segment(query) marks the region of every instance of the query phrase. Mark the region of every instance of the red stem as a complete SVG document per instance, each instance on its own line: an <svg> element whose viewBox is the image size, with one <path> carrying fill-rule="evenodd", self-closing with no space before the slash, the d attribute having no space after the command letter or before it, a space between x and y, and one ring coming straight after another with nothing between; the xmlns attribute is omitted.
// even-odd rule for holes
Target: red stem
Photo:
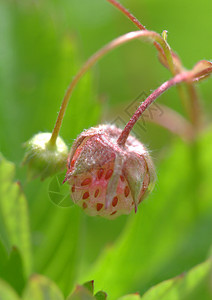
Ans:
<svg viewBox="0 0 212 300"><path fill-rule="evenodd" d="M114 0L106 0L119 10L126 16L141 30L147 30L145 26L141 24L139 20L132 14L121 4L118 1ZM162 48L157 42L154 42L154 45L158 51L158 52L162 54L165 59L166 59L166 57ZM171 65L170 68L171 69L172 69Z"/></svg>
<svg viewBox="0 0 212 300"><path fill-rule="evenodd" d="M114 0L106 0L109 2L118 9L126 15L140 30L146 30L146 28L140 23L138 19L131 14L127 9L118 2Z"/></svg>
<svg viewBox="0 0 212 300"><path fill-rule="evenodd" d="M98 60L109 52L119 46L131 40L141 38L146 38L152 40L157 40L159 44L163 47L165 54L169 51L166 44L160 35L154 32L149 31L145 30L146 31L137 31L128 33L121 36L115 39L106 45L94 54L89 58L78 72L71 82L66 92L63 100L61 106L56 122L55 126L53 130L51 138L49 142L50 146L55 146L55 145L62 123L67 106L69 102L70 97L73 91L73 90L81 78Z"/></svg>
<svg viewBox="0 0 212 300"><path fill-rule="evenodd" d="M190 78L190 76L188 75L192 74L188 71L189 72L184 72L177 75L164 83L159 87L148 97L146 99L138 108L132 117L123 130L117 141L117 144L122 147L124 146L127 139L130 133L130 132L135 124L141 116L144 111L163 93L171 87Z"/></svg>
<svg viewBox="0 0 212 300"><path fill-rule="evenodd" d="M195 88L191 83L188 87L189 97L191 101L191 105L189 110L186 104L186 100L187 96L186 97L181 86L178 87L178 91L182 100L183 105L184 105L186 110L190 116L193 124L196 129L198 128L200 121L200 113L199 113L197 108L200 108L200 105L198 97ZM179 65L175 64L174 66L174 61L173 59L175 55L178 60L177 55L170 50L170 54L172 57L171 61L165 54L164 51L161 46L156 42L154 42L154 45L157 50L168 64L169 65L164 65L169 68L173 76L174 75L183 71L181 64L181 61ZM115 0L106 0L118 9L134 23L138 28L143 30L147 30L144 25L143 25L124 7L117 1Z"/></svg>

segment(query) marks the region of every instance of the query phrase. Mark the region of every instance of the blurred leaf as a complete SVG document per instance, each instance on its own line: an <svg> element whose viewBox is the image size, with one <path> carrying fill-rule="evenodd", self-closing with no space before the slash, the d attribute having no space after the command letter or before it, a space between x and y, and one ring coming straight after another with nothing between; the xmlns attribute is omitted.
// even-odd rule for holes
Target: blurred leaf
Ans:
<svg viewBox="0 0 212 300"><path fill-rule="evenodd" d="M107 294L105 292L101 291L97 292L95 295L95 299L98 300L106 300L107 298Z"/></svg>
<svg viewBox="0 0 212 300"><path fill-rule="evenodd" d="M22 300L63 300L64 298L61 292L55 284L54 282L43 276L39 275L33 275L29 281L27 285L23 294Z"/></svg>
<svg viewBox="0 0 212 300"><path fill-rule="evenodd" d="M55 281L66 295L70 292L76 280L76 274L78 270L79 259L81 254L81 236L80 232L81 228L81 218L79 208L75 206L66 209L56 206L49 201L48 200L48 181L38 193L32 208L34 220L33 224L34 234L33 232L34 255L36 268L36 272L41 273Z"/></svg>
<svg viewBox="0 0 212 300"><path fill-rule="evenodd" d="M120 298L117 299L119 300L140 300L141 298L139 294L129 294L131 295L127 295Z"/></svg>
<svg viewBox="0 0 212 300"><path fill-rule="evenodd" d="M4 246L1 240L0 241L0 278L2 275L2 270L8 259L8 254L5 247Z"/></svg>
<svg viewBox="0 0 212 300"><path fill-rule="evenodd" d="M9 284L0 279L0 300L20 300L20 299L13 289L11 288Z"/></svg>
<svg viewBox="0 0 212 300"><path fill-rule="evenodd" d="M90 281L85 283L82 285L77 285L74 291L67 299L68 300L105 300L107 299L107 295L105 292L101 291L97 292L93 297L94 285L94 281Z"/></svg>
<svg viewBox="0 0 212 300"><path fill-rule="evenodd" d="M9 256L4 257L4 262L1 258L0 265L0 278L6 281L21 295L21 293L23 290L25 283L24 272L23 268L22 259L18 250L19 249L17 249L13 247Z"/></svg>
<svg viewBox="0 0 212 300"><path fill-rule="evenodd" d="M78 280L85 281L89 278L94 278L97 290L101 288L106 289L112 300L116 299L120 296L135 290L143 293L152 286L168 278L176 276L204 260L208 254L212 240L212 226L211 209L212 205L211 201L212 195L211 185L212 163L211 157L212 149L212 134L210 130L208 133L201 137L196 143L188 145L180 141L173 144L172 151L165 154L165 158L158 169L158 181L155 189L149 199L143 202L140 206L139 212L135 215L133 214L122 235L114 245L104 251L96 263L88 270L87 274L82 274Z"/></svg>
<svg viewBox="0 0 212 300"><path fill-rule="evenodd" d="M31 259L30 238L29 223L27 205L25 197L18 182L13 182L15 172L15 168L13 164L5 160L0 153L0 235L6 247L8 252L10 252L10 249L14 246L18 248L22 257L24 265L25 273L29 274L31 270ZM17 254L18 252L14 249L12 253Z"/></svg>
<svg viewBox="0 0 212 300"><path fill-rule="evenodd" d="M87 288L91 293L93 296L94 288L94 281L93 280L88 282L87 282L83 284L83 287Z"/></svg>
<svg viewBox="0 0 212 300"><path fill-rule="evenodd" d="M0 2L0 16L1 40L0 51L2 54L0 57L0 97L2 100L0 103L0 127L5 129L0 131L1 147L1 151L12 160L17 162L22 160L23 152L21 144L25 142L34 134L40 131L46 131L50 132L53 128L62 99L69 83L80 67L78 50L76 46L77 38L71 31L71 27L66 27L62 20L62 16L52 9L54 5L51 1L35 3L32 1L24 0L20 2L4 0ZM75 137L85 128L96 124L99 117L99 106L94 91L93 79L89 73L84 76L75 90L66 113L61 131L61 135L67 142L70 145ZM63 9L61 12L66 10L62 4Z"/></svg>
<svg viewBox="0 0 212 300"><path fill-rule="evenodd" d="M183 146L176 146L175 154L169 155L169 160L158 169L159 183L149 200L143 203L137 216L123 217L112 222L105 220L84 216L76 206L69 210L60 209L48 201L48 187L49 181L42 184L38 181L28 183L25 187L29 203L33 237L33 247L36 271L44 273L57 282L65 293L69 293L74 284L78 279L78 273L84 274L85 280L90 280L89 272L100 278L97 282L101 289L105 282L105 290L111 289L111 297L139 290L143 292L156 283L187 270L205 258L211 238L211 208L208 204L211 200L211 154L208 139L204 144L196 161L195 147ZM68 84L85 59L111 39L135 27L105 1L85 0L85 7L78 0L44 1L24 1L2 0L0 4L0 99L0 129L1 151L18 165L22 158L23 152L20 145L38 131L50 131L54 123L61 99ZM113 109L115 104L121 104L124 115L127 104L143 90L148 91L158 85L158 81L167 76L167 71L157 63L154 49L145 45L132 43L116 51L106 58L95 68L97 80L93 81L93 77L89 74L84 77L73 94L62 128L62 135L70 145L79 133L85 128L95 125L99 120L99 107L95 95L96 85L104 107L104 113ZM188 67L192 67L197 60L203 58L210 59L212 44L208 38L211 28L210 9L204 9L212 6L211 0L207 0L204 6L197 1L160 2L143 0L130 2L130 8L150 28L161 32L165 27L170 31L169 40L171 46L178 51ZM170 143L170 135L157 127L149 128L147 132L141 132L142 140L147 142L151 149L160 149ZM162 97L173 107L182 111L174 89ZM101 268L102 263L91 266L107 244L108 262ZM210 84L203 85L208 114L211 119ZM114 251L111 242L117 239L127 220L129 221L121 237L116 243L117 251ZM18 169L19 174L25 179L22 170ZM120 108L115 115L120 117ZM101 261L107 256L103 253ZM163 11L163 19L159 12ZM207 47L203 46L207 39ZM128 279L129 273L134 275ZM124 121L128 121L126 114ZM178 22L179 16L182 22ZM1 234L3 238L3 226Z"/></svg>
<svg viewBox="0 0 212 300"><path fill-rule="evenodd" d="M70 194L70 186L67 184L63 184L63 181L65 177L65 173L61 173L56 175L50 180L50 181L48 189L48 194L51 202L55 204L56 206L65 208L73 205L75 204L71 201Z"/></svg>
<svg viewBox="0 0 212 300"><path fill-rule="evenodd" d="M95 298L92 294L86 287L79 285L75 288L75 289L73 293L69 296L68 297L66 300L95 300Z"/></svg>
<svg viewBox="0 0 212 300"><path fill-rule="evenodd" d="M209 260L195 267L185 274L180 275L172 279L163 282L153 287L149 290L142 296L138 295L127 295L120 298L117 300L179 300L200 300L198 299L210 300L212 295L210 280L212 268L212 261L210 258Z"/></svg>
<svg viewBox="0 0 212 300"><path fill-rule="evenodd" d="M163 300L197 300L201 299L206 300L210 300L212 297L211 283L210 282L212 262L210 258L210 260L204 263L203 263L189 271L187 274L183 274L173 279L168 280L157 285L157 286L153 287L143 295L140 299L143 300L156 300L160 299Z"/></svg>
<svg viewBox="0 0 212 300"><path fill-rule="evenodd" d="M39 131L49 131L53 128L57 113L66 89L70 81L82 65L80 55L77 47L78 35L72 32L70 27L63 24L63 13L67 11L64 5L56 7L52 1L38 2L24 0L20 1L0 1L0 20L1 40L5 42L0 44L0 48L3 54L0 58L0 66L1 70L0 81L0 126L5 129L0 131L1 147L4 153L18 164L21 160L23 155L21 144ZM65 210L55 206L48 200L48 187L49 181L42 183L35 181L24 185L29 204L32 232L34 266L37 273L43 273L58 283L63 292L67 295L75 284L78 265L83 249L81 245L81 227L83 217L78 208L69 209ZM67 142L69 146L81 131L94 125L98 122L100 115L100 106L96 98L95 87L91 74L87 73L82 79L75 90L66 113L61 131L61 135ZM57 203L62 200L55 194L51 193L51 201ZM23 171L19 169L21 176L25 182ZM70 203L68 194L64 203ZM69 188L66 183L64 190ZM59 9L62 15L58 14Z"/></svg>

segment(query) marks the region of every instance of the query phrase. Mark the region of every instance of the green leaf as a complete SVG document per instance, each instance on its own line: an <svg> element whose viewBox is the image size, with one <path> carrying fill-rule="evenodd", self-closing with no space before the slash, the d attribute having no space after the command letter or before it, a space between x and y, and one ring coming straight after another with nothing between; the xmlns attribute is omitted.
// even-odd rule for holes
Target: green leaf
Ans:
<svg viewBox="0 0 212 300"><path fill-rule="evenodd" d="M105 300L107 299L107 295L105 292L101 291L97 292L94 297L93 295L94 289L94 281L90 281L85 283L82 285L77 285L74 291L67 299L68 300Z"/></svg>
<svg viewBox="0 0 212 300"><path fill-rule="evenodd" d="M212 295L212 291L210 289L210 280L212 269L212 261L210 258L209 260L195 267L188 272L184 274L178 276L172 279L167 280L153 287L145 293L142 297L139 295L127 295L120 298L117 300L179 300L197 300L202 299L207 300L211 299Z"/></svg>
<svg viewBox="0 0 212 300"><path fill-rule="evenodd" d="M33 275L30 279L23 294L22 300L63 300L64 298L61 292L54 282L53 282L49 279L43 276L39 275Z"/></svg>
<svg viewBox="0 0 212 300"><path fill-rule="evenodd" d="M22 292L25 285L25 279L22 260L21 256L18 250L19 249L17 249L13 247L9 257L7 255L4 259L4 261L1 261L0 266L0 278L1 278L6 281L20 294Z"/></svg>
<svg viewBox="0 0 212 300"><path fill-rule="evenodd" d="M89 281L83 284L83 286L89 290L92 295L93 295L94 289L94 281L92 280L93 281Z"/></svg>
<svg viewBox="0 0 212 300"><path fill-rule="evenodd" d="M79 245L81 239L80 230L80 211L76 206L70 209L63 209L52 204L48 199L42 199L43 195L47 195L47 190L43 189L38 195L38 202L35 203L34 212L38 211L36 218L36 231L39 231L39 238L36 244L35 253L35 264L39 272L52 279L56 282L64 293L68 294L72 288L76 278L77 267L78 265L81 252ZM45 201L41 203L40 199Z"/></svg>
<svg viewBox="0 0 212 300"><path fill-rule="evenodd" d="M0 2L0 31L3 43L0 46L0 52L4 54L0 58L1 75L0 86L0 96L2 100L0 103L0 124L3 129L0 132L2 152L15 162L20 162L23 157L23 151L21 145L25 142L34 134L40 131L51 131L53 127L65 91L71 79L76 73L81 65L79 62L79 52L76 46L77 41L77 37L71 34L71 27L66 27L61 16L57 14L59 8L60 12L66 11L65 3L58 7L49 0L40 4L35 6L33 1L24 0L20 2L14 2L4 0ZM70 145L74 139L84 128L93 126L97 121L99 117L100 107L95 97L93 80L89 72L82 79L74 92L64 119L61 131L61 135ZM55 17L54 22L50 12L52 7ZM14 124L19 129L14 132ZM33 31L28 29L33 27Z"/></svg>
<svg viewBox="0 0 212 300"><path fill-rule="evenodd" d="M212 133L209 131L195 143L188 145L178 140L174 143L171 151L165 157L157 171L158 175L158 180L155 189L149 198L139 206L137 215L132 214L119 239L110 247L104 250L95 264L85 273L80 276L79 281L85 281L89 278L93 278L96 283L96 289L105 289L113 300L123 295L137 290L141 294L154 285L166 279L171 278L188 270L205 259L209 252L210 246L212 242L212 220L211 216L212 206L212 194L211 185L212 163L211 157L212 149Z"/></svg>
<svg viewBox="0 0 212 300"><path fill-rule="evenodd" d="M0 277L1 277L3 273L2 270L4 267L8 260L8 254L5 247L0 239Z"/></svg>
<svg viewBox="0 0 212 300"><path fill-rule="evenodd" d="M73 34L71 27L63 22L63 13L70 4L69 2L58 5L50 1L35 4L31 1L25 0L18 2L3 0L0 4L0 30L3 43L1 43L0 48L4 55L0 57L1 76L0 85L0 127L5 129L0 131L1 146L3 153L19 164L23 156L22 144L39 131L52 131L60 105L66 89L70 81L79 69L86 57L81 57L77 45L77 36ZM32 230L33 256L37 272L46 275L56 282L67 296L76 282L76 275L78 271L78 264L81 260L83 249L81 242L83 238L83 215L77 207L70 209L63 209L53 204L61 201L60 196L51 193L51 203L48 198L49 190L49 181L42 183L36 181L28 183L24 186L30 209L30 221ZM96 97L95 86L91 73L87 73L82 79L74 92L64 119L61 131L61 135L70 147L73 141L81 131L98 123L100 116L100 104ZM19 173L25 181L24 171L19 169ZM70 203L68 194L66 200L62 203ZM63 188L68 190L70 186L66 183ZM14 123L18 128L14 131ZM61 13L57 14L59 8Z"/></svg>
<svg viewBox="0 0 212 300"><path fill-rule="evenodd" d="M79 285L75 288L75 289L73 293L69 296L68 297L66 300L96 300L96 299L92 294L86 287Z"/></svg>
<svg viewBox="0 0 212 300"><path fill-rule="evenodd" d="M30 240L29 221L27 203L25 197L23 193L20 185L18 182L14 182L15 168L13 164L5 160L0 153L0 235L7 250L9 252L13 246L17 247L23 260L25 274L29 274L31 270L31 251Z"/></svg>
<svg viewBox="0 0 212 300"><path fill-rule="evenodd" d="M189 164L191 170L187 173L187 164L190 158L179 164L180 156L184 157L184 150L179 148L179 155L170 155L168 149L163 145L170 147L170 135L157 128L153 129L148 127L148 132L141 132L142 140L149 144L155 158L155 149L163 148L161 154L170 156L165 171L162 165L158 169L159 181L152 196L141 205L137 216L123 217L112 222L85 216L75 207L70 211L63 211L48 201L48 183L33 182L25 185L30 208L30 215L33 233L33 248L36 269L54 279L66 293L70 291L74 283L78 281L77 274L81 271L86 281L90 279L88 272L95 274L99 287L103 289L104 273L96 259L104 260L105 253L112 251L104 270L106 276L105 289L111 289L111 297L139 290L143 292L153 285L188 269L205 258L211 234L210 230L211 222L210 207L206 205L212 197L209 188L211 186L210 151L206 151L203 160L207 160L200 172L195 169L195 158ZM125 25L129 29L130 25L126 19L126 24L122 23L123 17L105 1L94 0L92 9L89 1L85 1L85 6L75 0L70 4L70 0L58 1L15 1L1 0L0 5L0 34L2 42L0 46L0 99L0 137L2 150L6 156L19 164L23 154L21 144L38 131L51 130L60 105L60 101L71 78L79 68L79 51L83 61L104 44L109 41L114 34L118 36ZM110 122L123 111L123 121L129 121L125 109L130 101L143 90L148 90L154 88L159 79L167 77L167 72L154 60L155 50L144 46L141 53L140 47L133 44L116 51L109 57L104 59L96 68L95 85L102 100L108 113L105 119ZM209 17L203 19L206 13L205 6L194 2L192 6L188 4L182 12L179 3L166 2L166 11L158 1L145 1L146 8L152 15L148 28L164 27L164 18L176 45L180 50L187 65L192 65L198 59L201 51L202 57L211 58L211 42L205 47L201 46L210 34ZM95 95L91 87L93 80L89 73L81 82L73 94L63 125L61 134L70 145L82 129L95 125L100 118ZM177 27L169 15L172 10L178 12L186 22L189 14L188 30L191 34L182 30L184 22ZM180 103L174 89L162 97L172 106L180 110ZM203 85L208 114L211 110L210 106L210 83ZM198 51L191 51L182 42L185 36L192 42L198 47ZM132 9L142 15L144 2L134 1ZM202 201L194 201L197 205L192 222L188 221L190 213L195 209L188 204L200 196ZM204 22L204 30L195 22L196 16ZM120 252L112 250L114 241L120 246ZM159 12L161 8L166 16L161 19ZM202 43L196 43L196 35L201 39ZM133 276L128 278L127 268ZM115 104L122 105L115 110ZM79 40L80 48L75 47ZM192 180L188 182L188 173ZM127 63L122 62L127 56ZM151 69L155 72L145 72ZM161 188L161 177L165 178L162 182ZM210 6L211 0L206 1Z"/></svg>
<svg viewBox="0 0 212 300"><path fill-rule="evenodd" d="M9 284L0 279L0 300L20 300L20 299L13 289L11 288Z"/></svg>
<svg viewBox="0 0 212 300"><path fill-rule="evenodd" d="M56 206L66 208L70 207L75 204L71 201L70 194L70 188L68 184L63 184L63 181L65 177L65 173L64 172L54 176L50 181L48 189L48 194L51 202L55 204Z"/></svg>
<svg viewBox="0 0 212 300"><path fill-rule="evenodd" d="M139 294L129 294L131 295L127 295L120 298L117 299L119 300L140 300L141 298Z"/></svg>
<svg viewBox="0 0 212 300"><path fill-rule="evenodd" d="M95 296L96 300L106 300L107 299L107 295L104 291L100 291L96 293Z"/></svg>
<svg viewBox="0 0 212 300"><path fill-rule="evenodd" d="M143 295L140 299L143 300L159 300L157 299L166 300L197 300L202 299L207 300L211 299L212 295L212 291L210 289L210 282L212 263L211 259L190 270L187 274L183 274L173 279L168 280L159 284L152 288Z"/></svg>

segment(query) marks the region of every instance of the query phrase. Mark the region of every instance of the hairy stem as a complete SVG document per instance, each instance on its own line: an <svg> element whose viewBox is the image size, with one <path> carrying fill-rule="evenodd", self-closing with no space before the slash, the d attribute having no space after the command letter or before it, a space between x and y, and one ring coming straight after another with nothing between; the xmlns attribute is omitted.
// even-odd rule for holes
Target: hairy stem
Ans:
<svg viewBox="0 0 212 300"><path fill-rule="evenodd" d="M145 26L142 25L139 20L128 11L122 4L115 0L106 0L114 6L129 18L140 30L146 30Z"/></svg>
<svg viewBox="0 0 212 300"><path fill-rule="evenodd" d="M188 93L180 86L177 87L178 92L182 103L195 129L198 130L200 123L201 115L201 111L198 112L197 108L200 108L200 103L195 86L193 84L189 84L188 88L187 86ZM168 67L172 74L173 75L175 75L183 71L182 67L178 65L178 68L176 68L174 63L173 56L175 56L168 44L166 43L168 47L167 46L165 50L156 42L154 42L154 45L160 54L164 57L168 64ZM119 2L115 0L106 0L118 9L132 21L138 28L142 30L146 30L145 26L141 24L137 18L133 15L122 5ZM187 104L187 99L189 98L190 100L190 105Z"/></svg>
<svg viewBox="0 0 212 300"><path fill-rule="evenodd" d="M187 80L191 78L190 77L191 72L187 71L189 72L184 72L177 75L164 83L159 87L149 96L146 99L138 108L132 117L123 130L120 136L117 141L117 144L122 147L124 146L127 139L130 133L130 132L135 124L141 116L144 111L163 93L171 87L177 84Z"/></svg>
<svg viewBox="0 0 212 300"><path fill-rule="evenodd" d="M83 75L101 58L109 52L117 47L130 41L135 39L142 38L147 38L153 41L157 41L166 51L168 51L166 44L162 37L158 34L156 32L150 31L144 30L146 31L137 31L128 33L121 36L115 39L106 45L89 58L85 63L69 85L64 97L62 103L52 134L49 144L53 146L55 145L62 123L67 106L69 102L70 97L75 87Z"/></svg>
<svg viewBox="0 0 212 300"><path fill-rule="evenodd" d="M156 40L154 43L154 45L158 51L167 61L169 68L174 76L175 74L175 70L172 55L171 50L169 46L163 38L165 46L164 48L160 43L159 44ZM118 1L114 0L106 0L110 3L124 14L128 18L141 30L147 30L145 26L141 24L139 20L132 14L121 4Z"/></svg>

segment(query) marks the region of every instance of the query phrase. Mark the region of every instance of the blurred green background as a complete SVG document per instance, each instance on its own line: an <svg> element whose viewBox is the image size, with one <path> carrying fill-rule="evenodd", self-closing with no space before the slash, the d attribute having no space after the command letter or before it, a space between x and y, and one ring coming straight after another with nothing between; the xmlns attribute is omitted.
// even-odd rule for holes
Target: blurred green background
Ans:
<svg viewBox="0 0 212 300"><path fill-rule="evenodd" d="M145 130L140 130L137 135L150 149L156 165L158 180L152 195L140 206L137 215L124 216L112 221L86 216L77 206L67 209L58 208L50 202L48 196L49 179L41 183L38 179L31 182L26 181L26 170L20 166L24 154L23 143L39 131L51 131L53 127L65 91L70 81L88 57L114 38L129 31L136 30L135 26L105 0L51 0L41 1L23 0L19 1L0 0L0 150L5 158L16 164L16 179L20 180L28 201L31 233L32 271L45 275L57 283L66 296L75 284L94 279L97 288L106 290L112 299L136 291L142 293L155 284L180 274L206 259L209 255L212 238L211 200L212 148L210 126L195 144L187 144L161 127L148 123ZM74 92L64 119L61 135L69 146L82 130L103 122L111 122L119 116L123 117L126 107L142 92L149 93L170 77L170 73L158 61L155 48L140 41L132 41L111 53L100 61L80 82ZM211 60L212 42L211 24L212 4L211 0L197 1L186 1L126 0L121 2L149 29L160 33L164 30L168 30L168 42L180 57L185 67L190 68L199 60L204 59ZM211 95L211 79L199 85L205 117L210 125L212 108ZM165 104L179 112L184 114L176 89L174 88L162 96L159 102Z"/></svg>

